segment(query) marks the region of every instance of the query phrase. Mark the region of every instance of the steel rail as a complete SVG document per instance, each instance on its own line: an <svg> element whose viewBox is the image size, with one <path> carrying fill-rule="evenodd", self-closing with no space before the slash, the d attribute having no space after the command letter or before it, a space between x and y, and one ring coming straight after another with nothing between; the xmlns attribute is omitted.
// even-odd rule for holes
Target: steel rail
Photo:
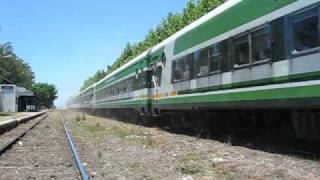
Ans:
<svg viewBox="0 0 320 180"><path fill-rule="evenodd" d="M72 150L72 154L77 165L79 172L81 176L82 180L89 180L90 178L90 177L87 172L81 160L79 155L73 142L69 132L68 131L64 122L63 118L61 114L61 112L59 112L59 116L64 128L65 132L66 135L71 149Z"/></svg>
<svg viewBox="0 0 320 180"><path fill-rule="evenodd" d="M37 126L40 122L48 117L48 114L44 114L42 118L41 116L40 119L34 123L31 127L27 129L23 132L21 133L13 139L6 143L4 146L0 147L0 155L4 154L7 150L11 148L17 141L23 137L29 132Z"/></svg>

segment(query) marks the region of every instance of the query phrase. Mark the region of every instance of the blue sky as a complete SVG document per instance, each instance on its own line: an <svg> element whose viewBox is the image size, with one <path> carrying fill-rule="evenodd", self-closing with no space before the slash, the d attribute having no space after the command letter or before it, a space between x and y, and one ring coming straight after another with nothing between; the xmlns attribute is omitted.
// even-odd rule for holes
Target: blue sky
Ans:
<svg viewBox="0 0 320 180"><path fill-rule="evenodd" d="M165 18L169 12L181 12L187 1L187 0L119 0L115 1L103 0L44 0L30 0L26 1L18 0L0 0L0 26L2 30L0 32L0 43L10 41L13 45L16 53L27 62L30 64L35 73L37 82L47 82L56 85L59 90L59 99L55 101L57 106L62 106L70 95L75 94L87 77L94 74L99 69L104 69L116 59L127 42L137 42L143 39L149 30L159 24L161 20Z"/></svg>

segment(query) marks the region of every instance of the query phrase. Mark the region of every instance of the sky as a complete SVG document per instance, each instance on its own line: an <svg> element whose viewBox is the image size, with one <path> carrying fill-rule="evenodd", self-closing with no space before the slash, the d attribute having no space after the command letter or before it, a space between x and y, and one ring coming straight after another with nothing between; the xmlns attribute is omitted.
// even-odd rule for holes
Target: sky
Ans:
<svg viewBox="0 0 320 180"><path fill-rule="evenodd" d="M137 42L143 40L148 31L156 26L166 17L169 12L182 12L183 8L188 0L112 0L30 0L26 1L20 0L0 0L0 43L11 41L17 55L30 65L35 73L36 78L36 82L44 82L56 85L59 92L59 97L55 102L56 106L63 107L68 98L78 92L84 80L95 73L98 69L104 69L113 62L120 54L123 48L127 42Z"/></svg>

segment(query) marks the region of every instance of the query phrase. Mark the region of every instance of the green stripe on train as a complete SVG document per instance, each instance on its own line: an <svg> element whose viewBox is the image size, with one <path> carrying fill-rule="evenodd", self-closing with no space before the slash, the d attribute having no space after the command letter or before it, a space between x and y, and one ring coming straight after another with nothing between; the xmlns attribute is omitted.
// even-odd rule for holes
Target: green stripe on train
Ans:
<svg viewBox="0 0 320 180"><path fill-rule="evenodd" d="M230 84L221 85L205 87L203 88L192 89L182 90L178 91L178 94L189 94L201 92L215 91L239 88L256 86L277 84L293 82L297 82L309 80L316 80L320 78L320 71L315 71L317 72L311 72L299 74L293 74L288 76L284 76L269 78L254 80L236 83Z"/></svg>
<svg viewBox="0 0 320 180"><path fill-rule="evenodd" d="M320 97L320 85L309 85L311 86L294 87L284 88L265 90L261 90L242 92L237 92L221 94L202 95L198 95L169 98L160 100L154 101L155 105L183 104L190 103L215 103L232 102L247 101L270 100L292 99L303 98L313 98ZM107 102L96 104L94 108L116 108L139 107L146 107L149 102L151 101L147 100L129 100L131 101L111 102Z"/></svg>
<svg viewBox="0 0 320 180"><path fill-rule="evenodd" d="M199 103L222 102L245 101L268 100L293 99L294 98L307 98L320 97L320 85L310 85L312 86L295 87L287 88L283 88L268 90L259 90L247 92L236 92L223 94L205 95L199 95L171 98L159 100L156 104L164 105L167 104L171 104L194 103Z"/></svg>
<svg viewBox="0 0 320 180"><path fill-rule="evenodd" d="M118 108L135 107L143 107L147 106L148 103L150 103L150 100L129 100L125 101L120 101L106 102L96 103L95 108Z"/></svg>
<svg viewBox="0 0 320 180"><path fill-rule="evenodd" d="M192 30L186 33L180 37L175 41L174 50L174 54L177 54L192 47L197 45L222 34L236 28L249 22L290 4L298 0L244 0L222 13L216 16Z"/></svg>

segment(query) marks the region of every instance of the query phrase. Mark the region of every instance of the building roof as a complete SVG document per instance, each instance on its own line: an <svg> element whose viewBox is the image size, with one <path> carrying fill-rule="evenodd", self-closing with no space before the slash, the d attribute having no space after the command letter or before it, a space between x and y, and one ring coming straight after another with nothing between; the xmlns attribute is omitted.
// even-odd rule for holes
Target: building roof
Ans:
<svg viewBox="0 0 320 180"><path fill-rule="evenodd" d="M15 87L15 92L17 97L24 96L32 96L36 95L31 91L26 89L27 88L16 86L18 85L12 84L1 84L1 81L0 84L0 90L1 92L1 87L4 86L4 87L8 86Z"/></svg>
<svg viewBox="0 0 320 180"><path fill-rule="evenodd" d="M18 87L17 85L17 96L34 96L34 93L33 92L22 87Z"/></svg>

